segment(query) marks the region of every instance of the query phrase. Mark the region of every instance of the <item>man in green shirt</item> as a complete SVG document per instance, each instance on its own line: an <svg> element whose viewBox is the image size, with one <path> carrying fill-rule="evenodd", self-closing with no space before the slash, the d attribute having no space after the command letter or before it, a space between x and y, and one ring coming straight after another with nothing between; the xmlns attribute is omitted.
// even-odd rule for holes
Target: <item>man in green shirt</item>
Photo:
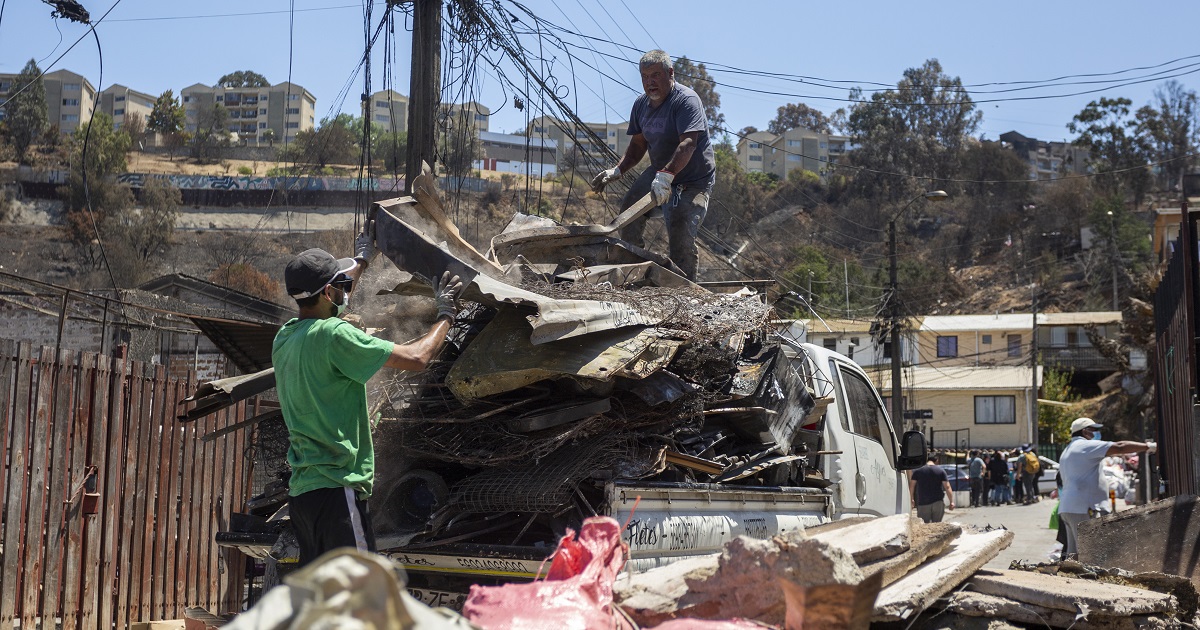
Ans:
<svg viewBox="0 0 1200 630"><path fill-rule="evenodd" d="M376 550L367 504L374 478L374 457L365 383L382 367L406 370L422 370L440 350L457 313L456 302L463 283L446 273L433 285L439 316L427 334L412 343L400 345L369 335L340 318L357 279L375 252L369 228L356 242L356 258L337 259L321 249L310 249L301 253L284 268L287 293L298 302L298 316L284 324L274 339L272 356L282 413L289 432L288 461L292 469L289 492L290 518L299 543L301 567L333 548L347 546L366 551Z"/></svg>

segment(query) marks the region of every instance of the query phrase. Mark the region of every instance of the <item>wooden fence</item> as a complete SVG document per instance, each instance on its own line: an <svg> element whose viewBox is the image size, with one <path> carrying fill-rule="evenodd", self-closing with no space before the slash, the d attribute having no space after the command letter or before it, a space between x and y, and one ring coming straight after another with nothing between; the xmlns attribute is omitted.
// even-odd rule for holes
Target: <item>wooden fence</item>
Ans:
<svg viewBox="0 0 1200 630"><path fill-rule="evenodd" d="M183 380L168 378L164 366L76 351L32 348L29 344L0 340L0 444L4 452L0 477L0 628L11 628L18 619L21 628L108 629L140 621L182 618L185 607L200 606L214 612L239 611L243 597L246 557L214 544L214 533L227 524L231 510L242 510L251 478L247 433L242 430L207 442L200 436L246 417L244 404L186 425L176 420L177 403L195 389L194 374Z"/></svg>

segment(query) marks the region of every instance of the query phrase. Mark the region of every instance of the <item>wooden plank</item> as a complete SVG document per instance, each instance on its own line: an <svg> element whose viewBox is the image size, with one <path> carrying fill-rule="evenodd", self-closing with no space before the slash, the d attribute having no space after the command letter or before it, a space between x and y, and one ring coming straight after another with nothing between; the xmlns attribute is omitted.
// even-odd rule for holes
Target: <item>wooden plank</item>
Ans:
<svg viewBox="0 0 1200 630"><path fill-rule="evenodd" d="M156 366L144 362L138 372L141 386L141 399L131 420L138 426L136 447L137 459L137 469L132 485L125 490L133 495L133 516L130 522L129 563L126 567L129 574L127 609L127 624L143 620L142 602L147 594L142 591L145 564L146 526L149 514L148 506L155 499L149 491L149 480L156 477L157 465L150 457L153 434L156 430L153 420L154 403L157 395L154 374Z"/></svg>
<svg viewBox="0 0 1200 630"><path fill-rule="evenodd" d="M71 473L68 478L73 484L84 480L88 472L88 448L92 427L92 392L91 382L97 358L94 353L82 352L76 358L71 380L72 398L71 422L73 426L71 450ZM83 488L65 513L64 526L67 532L64 565L62 577L63 586L61 600L62 617L61 630L76 630L79 626L80 617L79 602L83 574L80 570L85 549L85 522L93 518L82 515Z"/></svg>
<svg viewBox="0 0 1200 630"><path fill-rule="evenodd" d="M221 440L226 473L220 496L218 519L218 531L229 529L232 511L243 509L239 501L240 493L236 492L242 459L241 454L237 449L238 435L227 435ZM221 560L224 570L219 573L217 610L219 614L236 611L231 609L237 599L233 592L237 577L245 569L240 563L240 555L234 550L215 545L215 531L214 533L214 548ZM236 424L246 417L247 404L243 402L236 407L231 415L229 424Z"/></svg>
<svg viewBox="0 0 1200 630"><path fill-rule="evenodd" d="M61 599L62 585L62 575L67 537L66 503L69 499L73 488L71 448L75 429L72 416L75 388L76 354L66 350L60 350L55 360L52 385L55 395L50 422L47 426L53 435L48 461L52 467L48 487L46 533L47 539L44 558L44 574L41 610L41 627L46 628L54 627Z"/></svg>
<svg viewBox="0 0 1200 630"><path fill-rule="evenodd" d="M141 361L131 361L127 378L125 413L125 433L120 457L125 461L120 479L119 495L122 499L119 518L115 521L121 530L116 540L116 555L118 566L116 581L116 603L114 611L114 621L117 627L127 627L130 620L130 587L134 572L131 555L134 547L137 530L134 524L138 522L135 515L135 506L138 501L137 491L138 471L141 458L140 451L142 425L141 414L145 382L143 373L144 365Z"/></svg>
<svg viewBox="0 0 1200 630"><path fill-rule="evenodd" d="M197 441L197 422L182 424L183 431L181 438L183 442L180 513L179 526L179 541L176 577L177 585L176 603L180 608L185 609L193 604L195 589L194 563L196 554L192 553L193 514L197 511L196 504L198 481L201 470L197 464L198 456Z"/></svg>
<svg viewBox="0 0 1200 630"><path fill-rule="evenodd" d="M11 446L10 438L13 432L12 424L15 410L17 361L17 342L10 340L0 339L0 399L0 459L0 486L0 497L7 498L7 471L8 451ZM0 562L0 593L16 589L15 576L10 577L2 569L4 563ZM5 533L4 522L0 518L0 540ZM0 505L0 516L4 515L4 507Z"/></svg>
<svg viewBox="0 0 1200 630"><path fill-rule="evenodd" d="M143 532L141 582L139 586L139 603L136 621L147 621L159 618L153 615L154 585L154 577L158 569L155 565L155 545L160 543L156 540L158 505L161 499L159 492L159 482L162 466L162 449L164 422L163 411L169 391L166 376L166 367L162 365L155 365L151 374L153 397L151 408L147 421L150 433L148 442L146 461L151 464L142 478L142 482L145 486L145 515L143 521L136 521L143 526Z"/></svg>
<svg viewBox="0 0 1200 630"><path fill-rule="evenodd" d="M248 442L249 432L240 432L230 438L233 443L233 452L236 465L228 511L244 511L249 494L248 472L251 467L247 456L249 451L246 447ZM230 565L232 566L230 591L225 612L232 613L240 612L242 602L245 596L247 558L243 553L229 548L227 552L231 558ZM253 415L244 406L243 416Z"/></svg>
<svg viewBox="0 0 1200 630"><path fill-rule="evenodd" d="M167 425L170 429L170 446L167 457L164 461L164 468L168 469L168 485L166 494L168 501L162 513L166 527L164 555L165 568L164 572L163 595L164 608L161 614L162 619L179 619L183 610L178 604L176 583L178 574L176 570L180 531L179 526L181 479L180 480L183 460L183 427L171 417ZM186 383L175 379L173 384L176 402L189 394L185 390Z"/></svg>
<svg viewBox="0 0 1200 630"><path fill-rule="evenodd" d="M43 568L45 545L46 503L50 442L52 438L51 415L54 397L53 381L56 357L52 347L42 347L38 353L38 357L34 370L35 380L30 402L33 413L29 434L30 451L28 497L25 512L27 521L25 535L22 542L25 549L22 572L24 576L20 615L22 628L32 628L39 617L39 607L43 582Z"/></svg>
<svg viewBox="0 0 1200 630"><path fill-rule="evenodd" d="M115 621L117 601L114 595L118 586L118 563L119 543L123 536L122 508L123 472L126 467L125 450L127 427L126 395L129 385L129 371L131 362L124 358L115 357L112 362L109 384L108 417L109 422L108 439L103 456L105 463L105 479L102 499L104 506L99 515L102 521L101 571L97 587L98 627L106 629L113 627Z"/></svg>
<svg viewBox="0 0 1200 630"><path fill-rule="evenodd" d="M13 627L18 604L18 597L24 587L21 561L24 549L24 526L26 522L28 432L30 420L30 399L32 383L31 347L21 342L18 347L15 375L16 380L11 425L12 437L9 449L10 464L4 503L5 514L4 531L5 551L1 573L5 576L5 586L0 595L0 627Z"/></svg>
<svg viewBox="0 0 1200 630"><path fill-rule="evenodd" d="M78 608L81 612L80 626L89 630L100 626L100 593L108 590L99 588L104 572L101 560L104 543L104 515L113 496L108 489L108 447L110 428L110 399L113 388L113 369L115 361L102 355L95 355L93 363L83 378L89 385L90 409L88 418L89 436L85 461L96 469L96 491L100 494L98 514L85 517L83 564L80 572L81 590Z"/></svg>
<svg viewBox="0 0 1200 630"><path fill-rule="evenodd" d="M157 415L159 430L159 446L155 459L158 465L158 477L156 483L156 500L154 514L154 528L152 556L152 580L148 588L151 593L149 615L144 619L165 619L165 591L167 564L166 550L174 544L167 540L168 522L173 512L174 497L170 493L170 479L171 463L174 458L174 437L175 421L172 414L178 399L175 379L170 379L164 367L161 373L162 404ZM156 380L160 378L160 374L156 373Z"/></svg>
<svg viewBox="0 0 1200 630"><path fill-rule="evenodd" d="M215 586L213 582L219 569L217 555L213 551L213 528L216 517L216 506L215 491L224 473L220 461L216 458L217 444L210 442L204 444L205 463L201 477L203 481L201 518L198 524L200 537L196 546L202 558L197 579L201 605L207 610L215 610ZM204 433L211 431L217 427L218 416L228 416L228 408L220 414L214 414L204 420Z"/></svg>

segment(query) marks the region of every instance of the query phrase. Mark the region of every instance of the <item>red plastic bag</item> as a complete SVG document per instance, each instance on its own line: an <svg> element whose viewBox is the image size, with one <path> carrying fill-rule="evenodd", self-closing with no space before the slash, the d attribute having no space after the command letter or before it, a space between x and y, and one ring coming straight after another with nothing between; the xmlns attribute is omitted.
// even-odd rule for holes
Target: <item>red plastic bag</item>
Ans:
<svg viewBox="0 0 1200 630"><path fill-rule="evenodd" d="M463 609L464 616L473 623L487 630L621 630L633 628L613 607L613 587L617 574L625 563L627 547L621 540L621 526L613 519L606 516L586 519L577 537L571 530L561 539L545 579L525 584L507 584L499 586L472 586Z"/></svg>

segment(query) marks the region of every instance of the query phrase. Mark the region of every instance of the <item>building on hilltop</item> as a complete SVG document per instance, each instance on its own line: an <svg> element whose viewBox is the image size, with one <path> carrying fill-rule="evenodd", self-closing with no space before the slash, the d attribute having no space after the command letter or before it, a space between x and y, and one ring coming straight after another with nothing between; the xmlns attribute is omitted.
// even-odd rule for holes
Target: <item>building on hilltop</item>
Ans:
<svg viewBox="0 0 1200 630"><path fill-rule="evenodd" d="M739 163L745 172L765 172L766 157L772 144L778 139L777 135L764 131L757 131L739 139L736 148L736 152Z"/></svg>
<svg viewBox="0 0 1200 630"><path fill-rule="evenodd" d="M305 88L294 83L282 82L273 86L257 88L253 87L229 88L218 86L208 86L198 83L183 89L181 94L186 117L185 129L190 132L196 131L199 110L215 103L224 106L229 112L229 131L237 134L239 140L251 145L266 145L268 141L263 132L268 129L273 130L274 138L269 142L292 142L300 131L313 129L315 125L315 96Z"/></svg>
<svg viewBox="0 0 1200 630"><path fill-rule="evenodd" d="M1010 131L1000 135L1000 141L1006 144L1023 160L1030 166L1029 176L1030 180L1050 180L1072 175L1086 174L1090 172L1088 150L1067 142L1049 142L1027 137L1015 131Z"/></svg>
<svg viewBox="0 0 1200 630"><path fill-rule="evenodd" d="M593 173L616 164L607 151L615 153L618 161L630 144L627 121L613 122L585 123L579 128L573 123L548 116L541 116L530 121L526 129L526 135L534 139L554 141L558 149L557 154L559 166L564 169L573 168L584 173ZM603 146L597 144L588 132L590 130L603 142Z"/></svg>
<svg viewBox="0 0 1200 630"><path fill-rule="evenodd" d="M83 122L87 122L91 118L97 96L96 90L84 76L64 69L46 73L42 78L45 87L48 121L51 126L56 126L64 134L73 133ZM0 104L3 104L14 90L18 74L8 73L0 73ZM0 120L3 120L5 110L0 109Z"/></svg>
<svg viewBox="0 0 1200 630"><path fill-rule="evenodd" d="M143 122L147 122L153 110L156 98L148 94L136 91L119 84L114 84L100 92L99 109L113 118L114 129L122 129L130 116L140 116Z"/></svg>
<svg viewBox="0 0 1200 630"><path fill-rule="evenodd" d="M460 104L441 104L439 123L448 128L454 124L461 116L466 116L475 126L478 132L489 132L490 108L480 103L470 101Z"/></svg>
<svg viewBox="0 0 1200 630"><path fill-rule="evenodd" d="M408 132L408 114L409 98L393 90L389 89L378 91L372 94L367 109L368 115L373 124L380 126L389 132Z"/></svg>
<svg viewBox="0 0 1200 630"><path fill-rule="evenodd" d="M474 167L483 170L527 175L533 177L542 177L556 172L557 158L557 145L554 140L511 134L503 134L491 132L480 132L480 137L483 153L483 157L475 162Z"/></svg>
<svg viewBox="0 0 1200 630"><path fill-rule="evenodd" d="M746 172L764 172L785 181L792 170L801 169L815 173L823 179L832 171L838 159L853 148L848 137L819 132L797 127L778 134L762 131L754 132L739 140L736 147L738 162Z"/></svg>

